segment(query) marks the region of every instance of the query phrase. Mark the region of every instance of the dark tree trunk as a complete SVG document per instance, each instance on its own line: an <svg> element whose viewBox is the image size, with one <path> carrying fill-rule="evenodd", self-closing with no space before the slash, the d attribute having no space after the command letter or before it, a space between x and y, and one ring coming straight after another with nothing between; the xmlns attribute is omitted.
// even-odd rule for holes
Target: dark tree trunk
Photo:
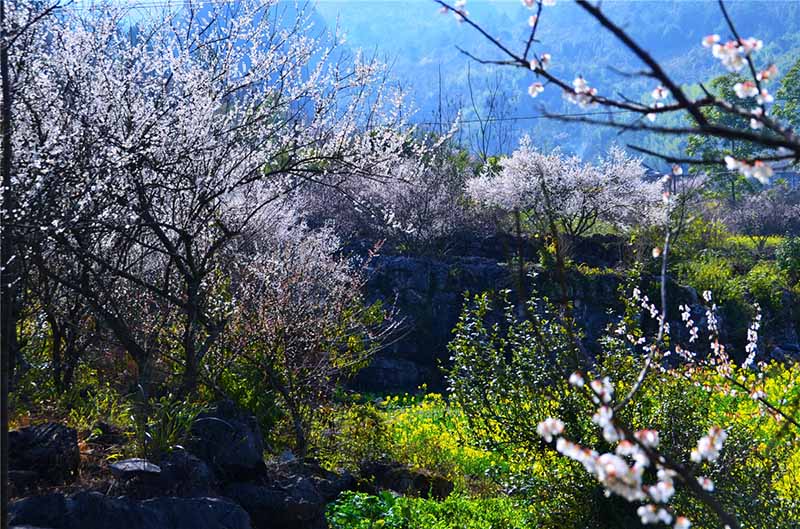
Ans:
<svg viewBox="0 0 800 529"><path fill-rule="evenodd" d="M2 432L0 436L1 455L0 462L0 499L2 510L1 522L2 528L7 528L7 510L8 498L7 494L8 472L8 434L9 402L8 397L9 385L16 363L17 337L17 324L16 292L18 281L18 259L13 259L16 248L13 238L13 232L6 224L0 232L0 264L2 268L0 275L0 339L0 388ZM2 82L2 107L0 111L0 117L2 133L2 152L0 156L0 172L2 177L4 208L13 209L11 186L12 150L11 138L12 112L8 49L6 45L8 35L5 30L5 0L0 0L0 78Z"/></svg>

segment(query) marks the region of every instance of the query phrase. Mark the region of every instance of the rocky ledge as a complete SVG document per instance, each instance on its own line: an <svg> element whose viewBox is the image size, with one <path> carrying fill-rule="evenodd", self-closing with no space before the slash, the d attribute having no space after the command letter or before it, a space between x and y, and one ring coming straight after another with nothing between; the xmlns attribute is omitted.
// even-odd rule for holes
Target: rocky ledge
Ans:
<svg viewBox="0 0 800 529"><path fill-rule="evenodd" d="M301 461L288 454L268 462L263 459L264 447L263 437L255 418L227 403L219 403L210 411L199 416L193 425L191 441L185 449L174 450L153 460L135 459L116 461L100 471L105 478L92 486L83 486L79 470L80 454L75 430L56 423L34 426L15 431L10 437L12 496L17 498L9 504L9 525L16 528L71 529L326 529L325 507L344 490L392 490L399 494L444 497L452 491L452 484L439 477L391 463L372 463L356 476L343 472L328 471L312 460Z"/></svg>

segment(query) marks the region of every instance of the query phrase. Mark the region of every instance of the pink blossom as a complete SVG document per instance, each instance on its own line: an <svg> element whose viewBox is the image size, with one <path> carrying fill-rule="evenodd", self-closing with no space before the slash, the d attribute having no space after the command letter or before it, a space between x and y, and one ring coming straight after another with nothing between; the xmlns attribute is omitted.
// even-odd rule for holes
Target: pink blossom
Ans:
<svg viewBox="0 0 800 529"><path fill-rule="evenodd" d="M715 44L719 42L720 38L721 37L717 34L706 35L702 40L702 43L703 47L709 48L713 46Z"/></svg>
<svg viewBox="0 0 800 529"><path fill-rule="evenodd" d="M750 81L743 81L745 82L736 83L734 86L734 90L737 96L742 99L755 96L758 94L758 90L754 82Z"/></svg>

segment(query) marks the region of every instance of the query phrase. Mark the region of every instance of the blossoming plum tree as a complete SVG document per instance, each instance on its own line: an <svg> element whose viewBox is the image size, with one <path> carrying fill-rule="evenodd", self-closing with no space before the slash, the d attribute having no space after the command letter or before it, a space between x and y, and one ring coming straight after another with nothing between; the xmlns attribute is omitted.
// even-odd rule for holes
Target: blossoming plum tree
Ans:
<svg viewBox="0 0 800 529"><path fill-rule="evenodd" d="M579 158L567 156L557 151L547 154L537 151L527 137L522 140L519 148L509 157L500 160L498 174L487 172L469 182L469 192L473 200L511 212L517 210L529 211L546 232L551 221L558 227L558 233L576 237L583 235L600 220L621 228L650 223L658 216L662 200L662 186L660 182L648 182L643 179L645 171L640 160L630 157L621 149L615 147L610 149L607 156L596 164L584 163Z"/></svg>
<svg viewBox="0 0 800 529"><path fill-rule="evenodd" d="M219 340L232 309L225 293L224 271L233 242L260 218L268 204L313 180L335 186L338 174L364 174L380 179L407 148L408 129L394 110L400 102L382 90L382 65L337 53L335 36L324 40L310 37L308 16L302 12L285 21L273 13L274 2L241 2L236 5L209 3L172 12L136 12L136 26L130 28L129 11L111 6L59 10L58 16L46 16L26 34L25 46L12 48L14 125L10 133L14 158L10 199L4 202L6 226L40 250L42 264L65 262L52 256L68 255L73 267L45 267L43 274L78 293L137 362L141 375L148 371L157 355L182 373L184 392L195 389L203 359ZM23 19L34 17L39 5L20 3L14 14ZM26 262L33 256L20 251L14 258ZM144 298L132 309L131 299Z"/></svg>

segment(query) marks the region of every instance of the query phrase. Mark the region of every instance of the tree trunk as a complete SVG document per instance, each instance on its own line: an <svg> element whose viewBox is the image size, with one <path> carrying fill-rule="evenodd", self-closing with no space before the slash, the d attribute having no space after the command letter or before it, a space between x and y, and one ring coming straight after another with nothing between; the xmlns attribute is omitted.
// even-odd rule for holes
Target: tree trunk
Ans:
<svg viewBox="0 0 800 529"><path fill-rule="evenodd" d="M13 257L17 246L13 239L13 231L6 225L0 232L0 265L3 269L0 274L0 399L2 430L0 437L0 455L0 503L3 509L0 524L3 529L7 527L7 513L8 497L7 493L8 473L8 420L9 416L8 403L9 384L15 368L17 348L17 311L18 265L19 259ZM12 112L8 49L6 45L8 35L5 30L5 0L0 0L0 79L2 83L2 104L0 110L0 126L2 134L2 151L0 155L0 171L3 188L4 209L13 209L11 186L12 148L11 138Z"/></svg>
<svg viewBox="0 0 800 529"><path fill-rule="evenodd" d="M514 210L517 250L517 260L518 290L518 314L520 318L525 317L527 313L527 297L525 277L524 266L524 252L521 228L521 214L518 208Z"/></svg>
<svg viewBox="0 0 800 529"><path fill-rule="evenodd" d="M62 349L63 341L63 335L61 327L58 324L55 317L51 315L47 317L51 332L51 355L53 366L53 381L56 389L59 393L63 393L64 388L62 384L63 360Z"/></svg>

